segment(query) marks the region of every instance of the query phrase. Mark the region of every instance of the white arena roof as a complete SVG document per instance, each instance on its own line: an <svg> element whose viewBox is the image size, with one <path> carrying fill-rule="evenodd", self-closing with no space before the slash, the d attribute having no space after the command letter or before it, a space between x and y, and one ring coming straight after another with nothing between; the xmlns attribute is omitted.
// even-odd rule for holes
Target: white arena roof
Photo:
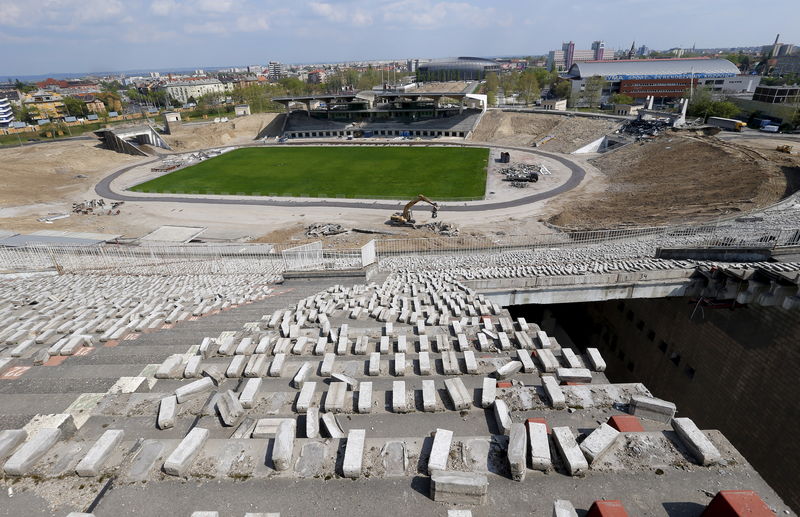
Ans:
<svg viewBox="0 0 800 517"><path fill-rule="evenodd" d="M645 79L695 78L712 77L726 77L739 75L740 71L733 63L725 59L691 58L683 59L665 59L613 60L576 62L571 66L567 75L573 78L586 78L594 76L601 76L608 80Z"/></svg>

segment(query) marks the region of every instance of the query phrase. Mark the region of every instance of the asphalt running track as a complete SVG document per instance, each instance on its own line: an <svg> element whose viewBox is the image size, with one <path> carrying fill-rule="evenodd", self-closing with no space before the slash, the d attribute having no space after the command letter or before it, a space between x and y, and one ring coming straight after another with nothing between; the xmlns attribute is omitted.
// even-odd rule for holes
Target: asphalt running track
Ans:
<svg viewBox="0 0 800 517"><path fill-rule="evenodd" d="M387 210L395 209L406 204L402 200L395 203L356 201L322 200L316 201L301 201L289 199L234 199L175 197L166 195L150 196L132 196L116 192L109 187L113 181L131 169L159 161L160 156L150 161L129 166L116 171L103 179L95 187L95 192L100 196L111 200L133 202L159 202L205 204L289 207L321 207ZM480 212L518 207L554 197L578 186L584 179L586 171L576 163L564 157L526 148L459 143L451 145L458 147L479 147L517 150L548 157L566 166L570 171L570 176L566 182L551 190L512 200L491 203L471 204L440 203L440 209L453 212ZM312 142L297 145L340 145ZM394 144L376 142L374 145L390 146ZM394 145L409 145L408 143Z"/></svg>

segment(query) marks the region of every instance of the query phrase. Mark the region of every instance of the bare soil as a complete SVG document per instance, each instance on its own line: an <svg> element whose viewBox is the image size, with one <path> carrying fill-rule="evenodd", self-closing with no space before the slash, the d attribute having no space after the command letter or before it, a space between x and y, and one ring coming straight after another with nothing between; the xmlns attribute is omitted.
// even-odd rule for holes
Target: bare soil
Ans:
<svg viewBox="0 0 800 517"><path fill-rule="evenodd" d="M465 87L467 86L468 82L460 81L453 81L449 82L436 82L424 83L420 86L409 91L416 92L462 92Z"/></svg>
<svg viewBox="0 0 800 517"><path fill-rule="evenodd" d="M164 135L164 139L174 150L179 152L231 145L239 145L249 143L256 139L260 132L270 124L280 114L274 113L259 113L252 115L231 119L227 122L215 123L211 121L207 123L191 123L171 126L172 134Z"/></svg>
<svg viewBox="0 0 800 517"><path fill-rule="evenodd" d="M540 145L541 150L569 153L617 129L620 125L619 121L612 120L560 115L552 115L536 113L519 113L490 110L482 118L471 138L473 141L486 142L516 146L529 146L549 135L556 137Z"/></svg>
<svg viewBox="0 0 800 517"><path fill-rule="evenodd" d="M670 224L713 220L720 217L753 210L778 201L789 192L785 166L774 161L778 158L742 146L721 141L713 137L684 136L670 133L645 142L638 142L590 160L601 173L601 179L605 184L601 192L585 192L575 197L567 204L562 201L560 211L549 219L550 223L563 227L583 229Z"/></svg>

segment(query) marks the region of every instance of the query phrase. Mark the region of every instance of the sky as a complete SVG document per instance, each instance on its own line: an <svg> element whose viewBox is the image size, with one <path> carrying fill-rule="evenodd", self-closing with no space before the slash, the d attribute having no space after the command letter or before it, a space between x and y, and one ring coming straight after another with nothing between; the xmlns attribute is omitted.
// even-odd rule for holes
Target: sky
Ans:
<svg viewBox="0 0 800 517"><path fill-rule="evenodd" d="M782 41L800 44L800 7L797 0L773 0L762 20L755 19L760 3L755 0L597 0L589 1L539 0L431 1L415 0L47 0L0 0L0 78L53 73L135 70L182 69L258 64L276 61L287 63L316 63L366 60L471 56L540 55L560 47L562 41L574 40L577 48L589 48L592 41L602 39L610 49L629 48L632 41L652 48L753 46L772 43L779 32Z"/></svg>

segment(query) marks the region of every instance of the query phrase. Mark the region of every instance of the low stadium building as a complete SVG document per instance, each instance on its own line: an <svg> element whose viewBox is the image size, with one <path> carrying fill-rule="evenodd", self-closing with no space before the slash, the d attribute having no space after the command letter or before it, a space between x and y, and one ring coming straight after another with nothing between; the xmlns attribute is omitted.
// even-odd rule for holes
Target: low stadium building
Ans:
<svg viewBox="0 0 800 517"><path fill-rule="evenodd" d="M695 58L682 58L678 59L655 59L587 61L573 63L566 76L572 80L572 91L574 96L579 97L585 92L587 79L600 76L605 82L603 89L603 100L616 93L622 93L634 98L645 98L649 96L662 99L671 99L683 97L690 87L707 87L718 93L742 93L753 92L761 79L756 76L740 75L739 69L730 61L723 59Z"/></svg>
<svg viewBox="0 0 800 517"><path fill-rule="evenodd" d="M282 133L285 138L366 137L453 137L464 138L471 132L487 106L486 95L446 92L363 91L344 94L321 94L317 95L273 98L274 102L286 105L287 117Z"/></svg>
<svg viewBox="0 0 800 517"><path fill-rule="evenodd" d="M459 57L452 59L447 59L435 60L424 63L419 63L416 73L417 82L441 82L450 81L483 80L488 72L500 72L500 64L492 60L474 57Z"/></svg>

